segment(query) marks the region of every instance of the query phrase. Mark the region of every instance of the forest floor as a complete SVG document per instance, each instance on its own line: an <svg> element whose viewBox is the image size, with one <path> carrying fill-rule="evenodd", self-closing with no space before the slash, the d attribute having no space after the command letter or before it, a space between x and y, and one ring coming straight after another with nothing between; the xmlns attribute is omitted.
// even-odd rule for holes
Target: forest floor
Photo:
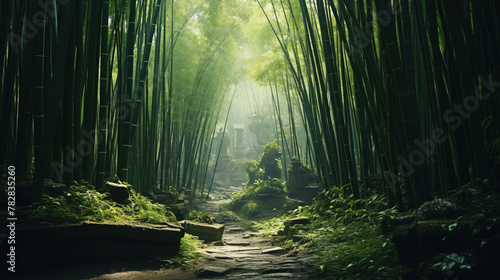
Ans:
<svg viewBox="0 0 500 280"><path fill-rule="evenodd" d="M71 279L106 280L125 279L144 280L167 279L171 280L208 279L318 279L316 274L317 270L313 265L319 258L315 255L300 255L293 251L287 252L281 248L272 245L269 238L260 236L257 232L246 230L242 222L221 212L220 205L228 200L216 200L206 202L203 207L203 211L210 213L215 219L217 223L225 224L225 229L222 242L210 243L205 247L198 250L207 257L197 263L188 267L167 268L155 263L149 262L95 264L76 267L63 271L51 272L45 275L37 274L36 279L66 280Z"/></svg>

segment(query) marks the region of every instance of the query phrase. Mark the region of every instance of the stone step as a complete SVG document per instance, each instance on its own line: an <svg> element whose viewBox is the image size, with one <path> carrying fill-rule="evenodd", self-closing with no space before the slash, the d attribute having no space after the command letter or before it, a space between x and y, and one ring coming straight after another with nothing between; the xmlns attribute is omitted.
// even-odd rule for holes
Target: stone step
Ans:
<svg viewBox="0 0 500 280"><path fill-rule="evenodd" d="M226 240L224 241L226 245L243 246L250 246L250 242L246 241L238 240Z"/></svg>
<svg viewBox="0 0 500 280"><path fill-rule="evenodd" d="M265 254L270 254L283 253L285 252L283 248L279 247L272 247L270 248L262 249L262 253Z"/></svg>
<svg viewBox="0 0 500 280"><path fill-rule="evenodd" d="M16 232L16 250L20 257L16 267L21 271L28 271L32 269L49 269L54 266L111 261L145 260L160 256L175 255L178 251L181 239L184 235L184 231L180 228L166 226L153 226L120 224L92 223L86 223L58 226L33 226L19 227Z"/></svg>
<svg viewBox="0 0 500 280"><path fill-rule="evenodd" d="M187 233L197 236L201 239L208 242L215 241L221 241L224 231L224 225L220 224L211 224L201 223L189 221L180 221L179 223L183 226Z"/></svg>

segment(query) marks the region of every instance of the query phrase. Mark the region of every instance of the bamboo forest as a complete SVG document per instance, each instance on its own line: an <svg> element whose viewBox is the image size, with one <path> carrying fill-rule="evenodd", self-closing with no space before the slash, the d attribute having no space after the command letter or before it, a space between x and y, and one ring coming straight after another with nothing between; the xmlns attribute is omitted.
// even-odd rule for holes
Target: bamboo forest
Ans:
<svg viewBox="0 0 500 280"><path fill-rule="evenodd" d="M6 224L0 228L1 279L68 280L234 279L433 280L499 279L500 254L500 1L494 0L5 0L0 2L0 219Z"/></svg>

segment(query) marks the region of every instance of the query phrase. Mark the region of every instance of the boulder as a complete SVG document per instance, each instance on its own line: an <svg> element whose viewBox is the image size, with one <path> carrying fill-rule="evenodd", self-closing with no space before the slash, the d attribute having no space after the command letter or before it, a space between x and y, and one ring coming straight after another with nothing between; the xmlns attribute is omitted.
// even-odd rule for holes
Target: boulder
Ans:
<svg viewBox="0 0 500 280"><path fill-rule="evenodd" d="M186 232L192 235L197 236L201 239L207 242L217 241L221 241L223 235L224 229L224 225L218 224L210 224L200 223L189 221L182 221L178 223L180 223L184 228Z"/></svg>
<svg viewBox="0 0 500 280"><path fill-rule="evenodd" d="M287 188L289 192L294 193L305 191L306 187L314 183L319 182L319 179L312 169L309 167L304 165L298 160L294 158L291 163L290 167L288 169L288 177Z"/></svg>
<svg viewBox="0 0 500 280"><path fill-rule="evenodd" d="M179 203L171 205L165 207L172 212L175 216L178 221L187 219L189 215L189 205L185 203Z"/></svg>
<svg viewBox="0 0 500 280"><path fill-rule="evenodd" d="M43 192L52 197L56 197L64 195L67 190L67 188L65 184L60 183L56 183L51 180L47 179L45 179L43 183Z"/></svg>
<svg viewBox="0 0 500 280"><path fill-rule="evenodd" d="M154 195L153 202L162 204L167 205L176 203L177 199L177 194L174 192L162 192Z"/></svg>
<svg viewBox="0 0 500 280"><path fill-rule="evenodd" d="M310 223L310 222L309 218L303 217L299 217L297 218L289 219L284 222L285 228L284 227L284 232L283 234L288 237L291 238L293 234L292 235L291 227L295 226L296 225L306 225Z"/></svg>
<svg viewBox="0 0 500 280"><path fill-rule="evenodd" d="M284 225L287 226L291 226L299 224L306 225L310 223L310 222L309 218L305 217L299 217L297 218L289 219L284 222Z"/></svg>
<svg viewBox="0 0 500 280"><path fill-rule="evenodd" d="M120 183L116 183L107 181L104 186L105 190L110 193L111 197L114 201L119 203L124 202L129 199L130 194L129 191L128 187L125 185Z"/></svg>
<svg viewBox="0 0 500 280"><path fill-rule="evenodd" d="M454 219L462 215L463 211L459 206L455 204L444 199L434 199L434 200L426 202L419 207L416 212L416 218L421 221L429 220L444 219Z"/></svg>
<svg viewBox="0 0 500 280"><path fill-rule="evenodd" d="M178 253L181 238L185 235L181 228L167 225L140 225L93 223L87 223L59 226L21 225L16 230L16 258L17 268L21 271L52 269L58 266L80 265L84 263L97 263L111 261L131 261L152 259L156 257L174 255Z"/></svg>
<svg viewBox="0 0 500 280"><path fill-rule="evenodd" d="M399 260L401 264L410 267L417 267L420 262L433 258L443 252L458 250L467 245L471 238L470 225L466 222L459 222L452 220L442 221L444 220L432 220L428 221L422 221L414 222L409 225L399 225L395 227L392 239L396 246Z"/></svg>

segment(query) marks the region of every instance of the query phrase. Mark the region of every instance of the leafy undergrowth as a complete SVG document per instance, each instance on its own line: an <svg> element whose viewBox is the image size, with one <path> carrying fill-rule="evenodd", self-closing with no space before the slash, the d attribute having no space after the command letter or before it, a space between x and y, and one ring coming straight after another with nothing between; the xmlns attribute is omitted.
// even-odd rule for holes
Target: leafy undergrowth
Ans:
<svg viewBox="0 0 500 280"><path fill-rule="evenodd" d="M99 222L124 223L139 223L162 224L176 221L174 214L166 209L161 205L156 203L130 189L130 194L129 203L125 204L119 204L111 200L107 193L101 193L95 190L90 186L81 185L79 186L71 186L65 194L57 197L52 197L44 194L41 200L33 205L23 210L21 214L26 216L25 220L32 222L49 223L73 223L86 221Z"/></svg>
<svg viewBox="0 0 500 280"><path fill-rule="evenodd" d="M390 207L385 203L386 199L381 195L373 193L363 200L353 200L351 195L344 197L342 188L335 188L319 194L312 206L301 207L286 215L256 224L255 228L262 234L282 241L281 246L305 253L314 253L320 255L320 261L316 264L322 272L324 277L335 279L402 279L406 269L398 264L397 253L394 245L391 240L391 235L384 235L380 225L386 218L396 214L396 210ZM288 218L307 217L311 222L307 225L297 225L290 228L290 235L297 237L295 242L282 236L275 236L279 231L284 229L284 223Z"/></svg>
<svg viewBox="0 0 500 280"><path fill-rule="evenodd" d="M202 242L195 236L189 234L185 234L185 235L181 240L179 252L176 256L166 259L160 259L159 261L166 264L166 266L175 266L188 267L195 264L206 257L202 254L197 249L203 246Z"/></svg>

